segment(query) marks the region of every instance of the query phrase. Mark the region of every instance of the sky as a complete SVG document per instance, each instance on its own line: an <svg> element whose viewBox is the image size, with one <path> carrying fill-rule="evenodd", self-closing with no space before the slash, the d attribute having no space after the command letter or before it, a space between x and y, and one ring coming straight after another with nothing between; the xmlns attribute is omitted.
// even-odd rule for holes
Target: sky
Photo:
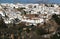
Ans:
<svg viewBox="0 0 60 39"><path fill-rule="evenodd" d="M44 3L42 2L49 3L59 3L60 5L60 0L0 0L0 3L13 3L17 2L24 3L41 3L39 2Z"/></svg>

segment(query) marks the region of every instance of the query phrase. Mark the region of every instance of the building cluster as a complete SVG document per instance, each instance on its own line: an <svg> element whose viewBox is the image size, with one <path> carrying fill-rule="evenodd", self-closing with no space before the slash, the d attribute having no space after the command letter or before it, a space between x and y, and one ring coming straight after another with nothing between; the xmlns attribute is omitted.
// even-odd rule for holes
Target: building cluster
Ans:
<svg viewBox="0 0 60 39"><path fill-rule="evenodd" d="M0 14L2 15L2 19L3 18L5 23L7 24L12 23L16 23L25 22L30 24L34 24L35 25L39 23L42 24L46 21L49 21L47 20L51 19L52 14L60 14L60 6L56 4L21 4L19 3L15 4L9 3L11 4L7 3L4 3L0 4ZM18 9L20 10L17 10ZM23 10L22 11L22 9L23 9Z"/></svg>
<svg viewBox="0 0 60 39"><path fill-rule="evenodd" d="M54 31L56 30L56 27L57 25L55 25L56 23L54 23L55 21L53 22L53 21L50 22L49 20L51 19L53 14L56 14L59 15L60 14L60 5L57 4L33 4L31 3L31 4L20 4L20 3L16 3L16 4L10 3L10 4L9 3L2 3L0 4L0 19L3 18L3 20L6 25L9 25L10 24L10 26L13 24L14 27L10 27L10 28L8 27L8 30L5 31L5 32L2 29L0 33L0 37L4 38L4 37L9 37L5 39L21 39L22 38L22 39L29 39L30 38L30 39L33 39L33 37L35 38L34 36L36 35L36 33L34 33L34 31L31 32L30 34L27 33L27 32L24 31L29 31L27 29L29 29L31 31L33 27L33 30L36 29L36 26L38 27L39 26L41 25L41 26L45 26L43 27L44 28L44 31L46 29L47 31L48 32L48 30L49 30L53 32L53 34L55 34L55 32L53 32ZM21 33L18 30L15 30L21 27L20 26L22 26L22 28L23 30L22 30L23 32L22 32L22 36ZM45 35L41 37L45 37L45 38L47 37L48 38L52 35L49 35L49 34ZM43 25L45 22L47 23L46 25ZM16 26L17 24L20 24L20 26ZM36 38L37 39L39 36L38 37L36 36L37 38ZM15 27L16 29L14 30ZM48 27L49 29L47 29ZM34 26L32 27L32 26ZM6 32L6 31L8 31ZM33 35L31 36L31 35ZM49 22L49 23L48 22ZM52 22L52 23L51 22ZM45 28L44 27L45 27ZM13 28L13 29L12 29ZM32 32L33 32L33 33ZM34 34L35 34L35 35ZM29 35L30 35L30 36Z"/></svg>

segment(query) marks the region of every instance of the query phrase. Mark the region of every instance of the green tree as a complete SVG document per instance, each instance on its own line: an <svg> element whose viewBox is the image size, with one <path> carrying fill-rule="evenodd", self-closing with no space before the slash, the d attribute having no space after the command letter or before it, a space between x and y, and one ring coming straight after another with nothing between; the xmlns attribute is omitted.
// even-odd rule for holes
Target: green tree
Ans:
<svg viewBox="0 0 60 39"><path fill-rule="evenodd" d="M60 39L60 36L57 35L57 33L50 38L52 39Z"/></svg>
<svg viewBox="0 0 60 39"><path fill-rule="evenodd" d="M37 27L36 32L38 35L42 35L47 34L46 30L45 30L42 28L38 28Z"/></svg>
<svg viewBox="0 0 60 39"><path fill-rule="evenodd" d="M0 28L7 28L7 27L4 21L3 20L2 16L0 14Z"/></svg>
<svg viewBox="0 0 60 39"><path fill-rule="evenodd" d="M59 26L60 24L60 17L59 19L58 15L54 14L52 17L53 21L54 19L55 21Z"/></svg>

